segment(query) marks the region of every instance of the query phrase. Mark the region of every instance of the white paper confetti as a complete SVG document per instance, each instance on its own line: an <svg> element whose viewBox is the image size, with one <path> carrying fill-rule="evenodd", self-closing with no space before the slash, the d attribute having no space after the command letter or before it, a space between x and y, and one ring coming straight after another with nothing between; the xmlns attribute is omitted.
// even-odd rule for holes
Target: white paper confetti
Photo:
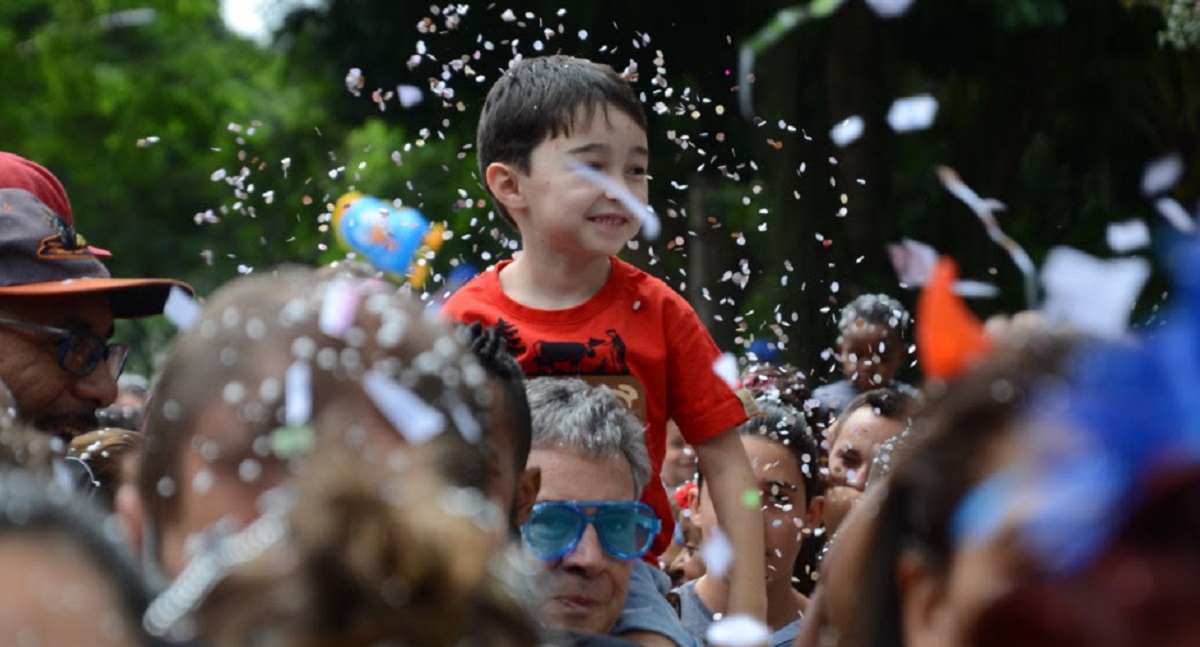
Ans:
<svg viewBox="0 0 1200 647"><path fill-rule="evenodd" d="M714 361L712 368L713 372L732 388L736 389L739 385L739 374L737 358L731 353L726 352Z"/></svg>
<svg viewBox="0 0 1200 647"><path fill-rule="evenodd" d="M199 321L203 313L203 308L187 291L177 286L172 286L165 303L163 314L170 321L180 330L189 330Z"/></svg>
<svg viewBox="0 0 1200 647"><path fill-rule="evenodd" d="M642 226L641 230L644 237L649 240L655 240L660 235L661 225L658 217L649 206L643 203L626 188L604 174L582 163L571 161L569 168L611 195L616 199L635 217L640 218Z"/></svg>
<svg viewBox="0 0 1200 647"><path fill-rule="evenodd" d="M915 0L866 0L868 5L882 18L888 19L897 17L906 12Z"/></svg>
<svg viewBox="0 0 1200 647"><path fill-rule="evenodd" d="M1174 187L1182 175L1184 168L1183 160L1181 155L1174 153L1158 158L1147 164L1144 170L1142 181L1142 192L1147 197L1152 197L1170 190Z"/></svg>
<svg viewBox="0 0 1200 647"><path fill-rule="evenodd" d="M707 569L707 573L718 578L723 577L734 561L734 548L718 525L713 527L698 552Z"/></svg>
<svg viewBox="0 0 1200 647"><path fill-rule="evenodd" d="M1110 223L1107 228L1107 243L1112 250L1120 254L1145 247L1150 243L1150 234L1149 229L1143 221L1135 219L1129 221Z"/></svg>
<svg viewBox="0 0 1200 647"><path fill-rule="evenodd" d="M898 244L890 243L887 247L889 257L901 283L906 287L913 288L925 285L932 274L937 260L937 254L934 248L924 243L905 238Z"/></svg>
<svg viewBox="0 0 1200 647"><path fill-rule="evenodd" d="M415 86L402 84L397 86L396 90L398 101L403 108L409 108L420 104L423 100L423 93L421 89Z"/></svg>
<svg viewBox="0 0 1200 647"><path fill-rule="evenodd" d="M349 72L346 72L346 91L357 97L362 94L363 85L368 81L363 75L362 71L356 67L352 67Z"/></svg>
<svg viewBox="0 0 1200 647"><path fill-rule="evenodd" d="M1128 319L1138 296L1150 273L1149 263L1143 258L1098 259L1070 247L1056 247L1050 251L1043 265L1041 276L1046 295L1043 311L1050 325L1067 325L1077 330L1106 338L1117 338L1124 334L1128 324Z"/></svg>
<svg viewBox="0 0 1200 647"><path fill-rule="evenodd" d="M830 132L830 139L837 147L845 147L860 138L864 130L864 122L862 118L858 116L851 116L834 126Z"/></svg>
<svg viewBox="0 0 1200 647"><path fill-rule="evenodd" d="M1155 201L1155 206L1159 213L1179 231L1186 234L1190 234L1196 231L1196 223L1193 217L1188 213L1186 209L1175 200L1169 197L1163 197Z"/></svg>
<svg viewBox="0 0 1200 647"><path fill-rule="evenodd" d="M889 124L896 133L903 133L923 130L931 127L935 120L938 109L938 102L931 94L922 94L896 99L889 110L887 118Z"/></svg>
<svg viewBox="0 0 1200 647"><path fill-rule="evenodd" d="M307 362L298 360L290 365L285 374L285 422L287 426L298 427L307 424L310 420L312 408L312 386L311 367Z"/></svg>
<svg viewBox="0 0 1200 647"><path fill-rule="evenodd" d="M738 614L718 619L710 625L706 632L706 638L709 645L724 647L750 647L767 644L771 634L769 628L762 622L746 614Z"/></svg>
<svg viewBox="0 0 1200 647"><path fill-rule="evenodd" d="M888 245L888 254L902 286L909 289L913 289L926 285L933 272L937 258L937 251L927 244L905 238L898 244L893 243ZM972 280L959 280L954 283L953 289L956 294L965 298L993 298L999 294L999 288L993 284Z"/></svg>
<svg viewBox="0 0 1200 647"><path fill-rule="evenodd" d="M965 203L975 214L984 226L989 238L1006 250L1024 277L1026 302L1030 308L1034 308L1037 302L1037 270L1032 260L1022 246L1004 232L1000 227L994 212L1004 210L1005 206L997 200L989 198L981 198L972 188L965 184L953 169L946 167L937 167L936 173L945 188L953 195Z"/></svg>
<svg viewBox="0 0 1200 647"><path fill-rule="evenodd" d="M966 298L996 298L999 294L999 287L993 284L975 280L958 280L952 286L953 292L959 296Z"/></svg>
<svg viewBox="0 0 1200 647"><path fill-rule="evenodd" d="M329 283L326 288L318 323L321 332L332 337L340 339L355 320L361 295L356 283L342 280Z"/></svg>
<svg viewBox="0 0 1200 647"><path fill-rule="evenodd" d="M431 406L411 391L377 370L368 370L364 376L362 382L364 390L376 407L400 434L411 444L421 444L440 434L444 430L446 421L442 413Z"/></svg>

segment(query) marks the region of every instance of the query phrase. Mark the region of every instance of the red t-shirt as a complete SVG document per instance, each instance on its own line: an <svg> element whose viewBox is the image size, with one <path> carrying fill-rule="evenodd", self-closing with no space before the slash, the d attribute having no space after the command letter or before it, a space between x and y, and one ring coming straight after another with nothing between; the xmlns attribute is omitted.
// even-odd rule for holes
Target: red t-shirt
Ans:
<svg viewBox="0 0 1200 647"><path fill-rule="evenodd" d="M621 385L621 378L613 378L615 389L635 411L644 412L647 428L645 439L654 473L641 499L655 509L664 526L654 545L652 554L659 555L669 544L675 526L666 492L659 476L665 453L666 420L674 419L688 443L698 444L747 420L744 406L733 390L713 372L713 364L721 353L689 304L665 283L612 256L612 270L605 286L584 304L564 310L541 310L525 306L504 295L498 275L511 261L503 261L471 280L448 299L441 311L450 320L498 326L507 339L508 348L528 376L563 375L598 376L625 376L630 385Z"/></svg>

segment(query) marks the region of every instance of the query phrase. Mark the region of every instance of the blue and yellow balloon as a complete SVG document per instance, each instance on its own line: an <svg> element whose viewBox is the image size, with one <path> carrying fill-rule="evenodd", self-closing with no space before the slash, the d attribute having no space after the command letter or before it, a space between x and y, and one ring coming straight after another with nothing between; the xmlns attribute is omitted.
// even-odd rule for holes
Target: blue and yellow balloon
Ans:
<svg viewBox="0 0 1200 647"><path fill-rule="evenodd" d="M415 209L408 207L397 208L386 202L357 192L349 192L337 200L333 217L334 231L339 244L345 250L356 254L393 280L402 281L406 278L414 288L422 288L430 273L429 264L425 259L426 253L439 251L443 240L444 226L430 223Z"/></svg>

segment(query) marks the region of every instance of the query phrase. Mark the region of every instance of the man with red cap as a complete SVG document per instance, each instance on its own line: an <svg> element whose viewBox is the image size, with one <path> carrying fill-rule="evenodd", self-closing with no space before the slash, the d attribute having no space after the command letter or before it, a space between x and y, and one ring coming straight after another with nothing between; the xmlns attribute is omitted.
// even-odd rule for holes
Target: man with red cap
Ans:
<svg viewBox="0 0 1200 647"><path fill-rule="evenodd" d="M114 319L160 315L173 285L192 293L187 284L167 279L113 279L100 259L112 254L91 246L77 233L67 195L58 179L42 166L17 155L0 151L0 380L13 392L18 418L43 431L68 438L96 427L95 411L114 402L118 391L116 382L130 349L110 342Z"/></svg>

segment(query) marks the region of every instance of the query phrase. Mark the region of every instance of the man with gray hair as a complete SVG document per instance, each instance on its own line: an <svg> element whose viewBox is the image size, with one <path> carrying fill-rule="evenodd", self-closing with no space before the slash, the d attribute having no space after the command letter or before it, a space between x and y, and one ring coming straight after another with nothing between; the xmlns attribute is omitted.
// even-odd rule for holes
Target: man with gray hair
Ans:
<svg viewBox="0 0 1200 647"><path fill-rule="evenodd" d="M545 577L541 584L545 593L539 609L540 620L547 626L580 634L616 635L648 645L693 644L679 623L676 613L655 585L651 567L639 559L649 551L660 524L652 509L638 499L653 473L644 439L644 425L612 390L572 378L534 378L525 383L532 417L533 438L527 468L540 470L541 485L529 520L520 528L525 551L544 561Z"/></svg>

